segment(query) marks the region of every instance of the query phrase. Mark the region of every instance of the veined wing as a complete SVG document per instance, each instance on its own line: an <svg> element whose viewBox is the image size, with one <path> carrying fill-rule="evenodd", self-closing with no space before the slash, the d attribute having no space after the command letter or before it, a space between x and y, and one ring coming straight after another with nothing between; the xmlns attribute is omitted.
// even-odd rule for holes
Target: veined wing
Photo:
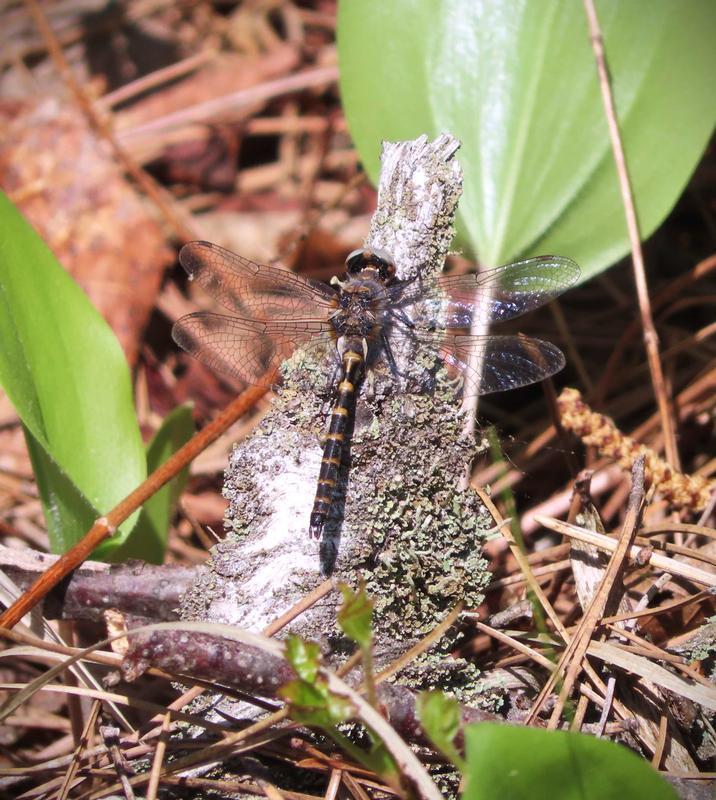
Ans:
<svg viewBox="0 0 716 800"><path fill-rule="evenodd" d="M190 277L225 307L236 314L255 320L315 318L325 319L336 307L336 292L325 284L305 278L285 269L256 263L208 242L196 241L185 245L180 251L179 260Z"/></svg>
<svg viewBox="0 0 716 800"><path fill-rule="evenodd" d="M331 341L332 328L329 322L314 320L274 320L266 322L247 320L206 312L198 312L180 318L172 328L172 337L179 346L214 370L227 374L247 383L264 386L274 385L278 380L277 371L280 365L299 345L319 337L327 344Z"/></svg>
<svg viewBox="0 0 716 800"><path fill-rule="evenodd" d="M552 300L576 283L580 274L579 266L569 258L557 256L540 256L474 274L454 276L446 275L437 277L437 289L447 297L440 311L440 326L468 328L474 322L484 323L505 321L533 310ZM420 292L411 287L397 300L400 306L420 302Z"/></svg>
<svg viewBox="0 0 716 800"><path fill-rule="evenodd" d="M556 346L549 342L534 338L519 336L493 336L453 335L448 333L430 332L419 332L414 334L416 339L434 350L451 372L462 376L466 393L482 395L522 387L539 381L560 371L565 365L564 355Z"/></svg>

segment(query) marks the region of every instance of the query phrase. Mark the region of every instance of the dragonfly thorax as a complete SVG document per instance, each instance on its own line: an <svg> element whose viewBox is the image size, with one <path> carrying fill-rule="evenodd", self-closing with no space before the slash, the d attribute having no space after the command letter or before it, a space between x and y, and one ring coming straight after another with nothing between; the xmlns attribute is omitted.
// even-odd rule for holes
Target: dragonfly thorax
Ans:
<svg viewBox="0 0 716 800"><path fill-rule="evenodd" d="M366 270L356 275L349 275L345 281L338 284L339 288L337 303L338 307L332 318L334 329L339 336L370 338L376 335L384 322L388 299L385 285L374 270Z"/></svg>

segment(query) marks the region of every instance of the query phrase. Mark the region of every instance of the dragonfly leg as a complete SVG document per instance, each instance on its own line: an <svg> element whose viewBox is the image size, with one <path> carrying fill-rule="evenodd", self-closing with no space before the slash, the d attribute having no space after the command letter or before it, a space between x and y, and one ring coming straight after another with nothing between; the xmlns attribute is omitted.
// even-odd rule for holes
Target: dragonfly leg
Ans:
<svg viewBox="0 0 716 800"><path fill-rule="evenodd" d="M385 331L381 331L381 341L384 355L390 369L391 373L394 377L404 377L400 370L398 368L390 343Z"/></svg>
<svg viewBox="0 0 716 800"><path fill-rule="evenodd" d="M415 329L415 324L408 314L402 309L397 308L391 310L391 316L396 319L406 327L410 329Z"/></svg>
<svg viewBox="0 0 716 800"><path fill-rule="evenodd" d="M327 380L324 391L324 394L332 396L334 392L334 388L337 384L340 376L343 369L343 365L337 350L336 351L333 367L330 376Z"/></svg>
<svg viewBox="0 0 716 800"><path fill-rule="evenodd" d="M383 352L387 363L394 378L398 377L403 378L408 384L417 384L420 390L425 393L430 393L434 387L434 376L427 369L423 377L417 377L404 372L399 369L388 338L384 330L381 334ZM414 327L411 321L406 317L411 326Z"/></svg>

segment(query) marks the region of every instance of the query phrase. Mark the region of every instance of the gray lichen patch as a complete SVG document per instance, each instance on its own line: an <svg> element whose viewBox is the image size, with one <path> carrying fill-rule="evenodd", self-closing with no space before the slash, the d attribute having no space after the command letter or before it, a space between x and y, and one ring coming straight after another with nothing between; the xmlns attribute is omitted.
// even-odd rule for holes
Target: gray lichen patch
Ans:
<svg viewBox="0 0 716 800"><path fill-rule="evenodd" d="M414 691L440 690L457 700L461 704L492 713L498 713L504 701L504 693L496 691L486 683L477 666L462 658L450 658L444 646L423 654L417 659L403 668L393 681L398 684L407 686ZM454 637L446 637L445 645L454 646Z"/></svg>
<svg viewBox="0 0 716 800"><path fill-rule="evenodd" d="M689 662L694 661L704 662L705 670L712 681L716 681L716 616L707 619L705 623L684 640L669 650L684 656Z"/></svg>

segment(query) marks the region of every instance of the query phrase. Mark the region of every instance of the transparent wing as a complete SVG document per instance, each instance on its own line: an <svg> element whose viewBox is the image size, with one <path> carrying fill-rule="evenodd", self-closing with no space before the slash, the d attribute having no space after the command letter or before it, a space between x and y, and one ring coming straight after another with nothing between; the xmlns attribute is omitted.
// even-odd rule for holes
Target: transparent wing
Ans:
<svg viewBox="0 0 716 800"><path fill-rule="evenodd" d="M324 320L335 309L336 292L329 286L303 277L282 268L258 264L208 242L196 241L185 245L180 251L179 260L189 276L226 308L240 315L259 320L290 318L295 319L316 317Z"/></svg>
<svg viewBox="0 0 716 800"><path fill-rule="evenodd" d="M543 256L502 266L475 274L437 277L437 288L446 295L447 300L440 308L439 325L447 327L469 327L473 321L483 323L504 321L518 316L537 308L553 299L576 283L580 274L579 266L570 259L558 256ZM426 287L410 286L396 300L400 306L413 304L420 301Z"/></svg>
<svg viewBox="0 0 716 800"><path fill-rule="evenodd" d="M560 371L565 366L565 359L559 348L549 342L534 338L518 336L478 336L429 333L415 333L415 338L423 345L432 349L445 363L451 372L462 376L466 393L485 394L517 388L537 382Z"/></svg>
<svg viewBox="0 0 716 800"><path fill-rule="evenodd" d="M180 318L172 328L172 337L179 346L211 368L250 384L269 386L277 383L279 365L299 346L317 337L321 340L316 345L329 346L332 340L330 323L316 320L278 320L263 322L242 319L205 312L198 312Z"/></svg>

